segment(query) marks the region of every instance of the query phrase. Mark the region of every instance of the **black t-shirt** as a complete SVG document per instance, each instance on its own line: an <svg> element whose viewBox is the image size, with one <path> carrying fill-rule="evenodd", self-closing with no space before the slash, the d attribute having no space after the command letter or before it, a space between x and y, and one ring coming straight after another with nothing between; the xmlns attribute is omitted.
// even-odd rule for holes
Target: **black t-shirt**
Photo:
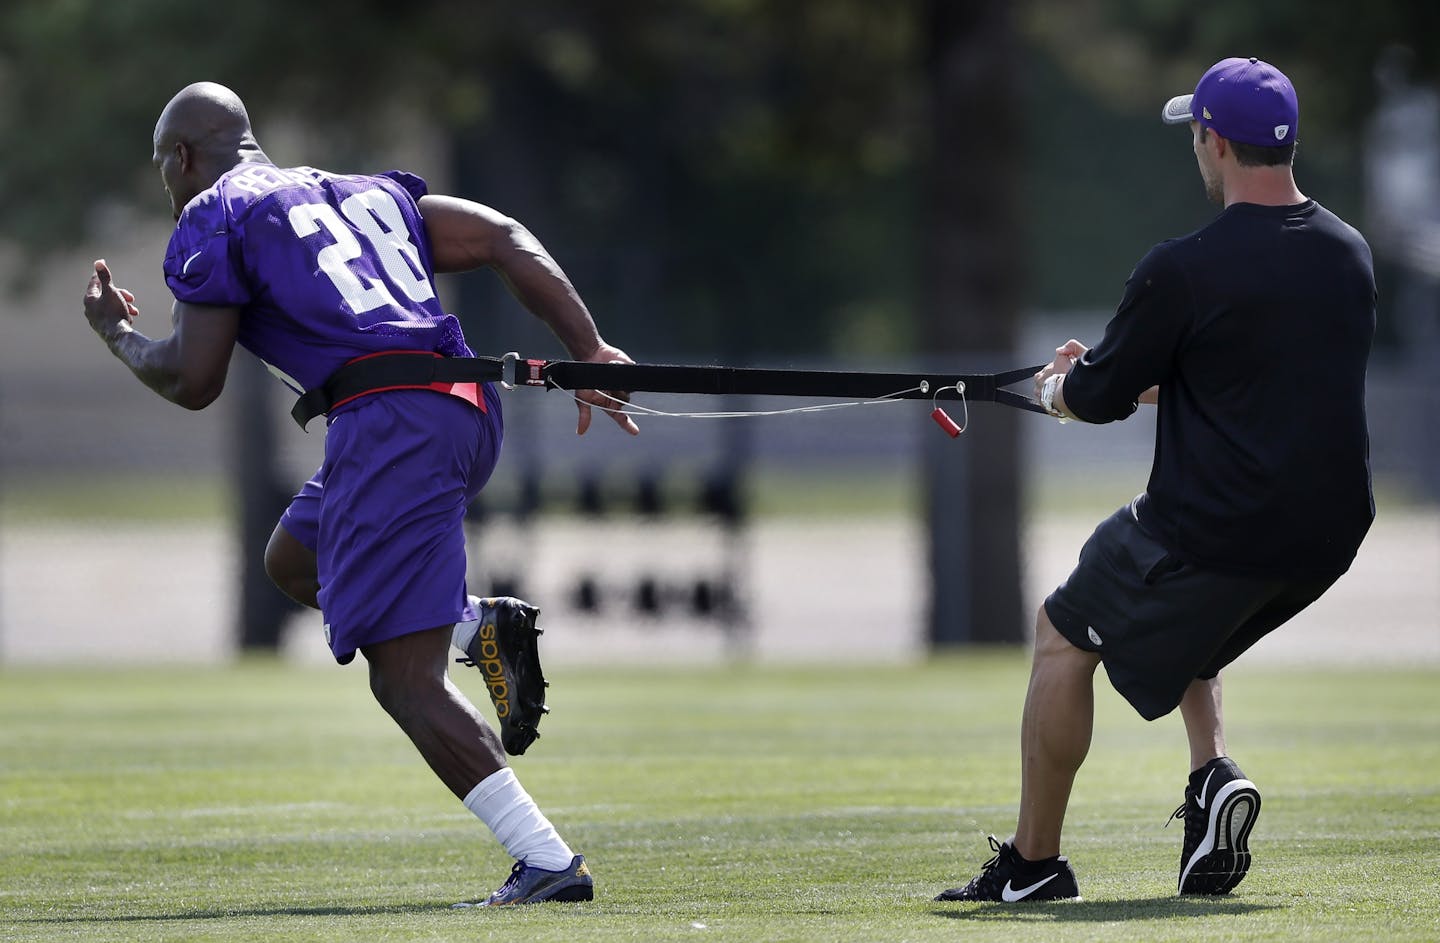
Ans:
<svg viewBox="0 0 1440 943"><path fill-rule="evenodd" d="M1374 517L1365 406L1365 371L1375 327L1376 294L1371 253L1361 234L1314 201L1291 206L1232 205L1197 233L1158 244L1138 264L1102 340L1077 363L1064 383L1064 402L1075 415L1089 422L1108 422L1130 416L1142 391L1160 386L1155 454L1147 490L1135 505L1141 525L1182 560L1225 572L1289 578L1333 576L1347 570Z"/></svg>

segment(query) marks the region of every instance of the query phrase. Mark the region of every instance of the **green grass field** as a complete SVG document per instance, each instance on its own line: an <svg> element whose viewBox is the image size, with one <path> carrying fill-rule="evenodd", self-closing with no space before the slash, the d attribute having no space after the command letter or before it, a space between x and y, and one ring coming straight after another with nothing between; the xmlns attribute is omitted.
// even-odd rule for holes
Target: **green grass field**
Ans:
<svg viewBox="0 0 1440 943"><path fill-rule="evenodd" d="M523 781L597 874L596 902L489 911L450 909L450 902L482 896L504 879L510 862L482 827L443 789L368 697L363 670L246 663L232 668L0 671L0 938L9 941L602 940L882 941L1433 940L1440 938L1440 680L1435 671L1233 670L1227 689L1231 748L1265 795L1251 876L1227 899L1178 899L1173 892L1182 827L1162 827L1181 798L1186 763L1178 717L1145 725L1100 680L1096 739L1072 803L1066 848L1080 879L1084 901L1026 906L934 904L934 893L970 878L989 854L983 836L1013 829L1017 784L1015 745L1026 665L1023 655L1004 651L912 667L555 669L544 738L514 764ZM462 687L483 699L480 679L461 676Z"/></svg>

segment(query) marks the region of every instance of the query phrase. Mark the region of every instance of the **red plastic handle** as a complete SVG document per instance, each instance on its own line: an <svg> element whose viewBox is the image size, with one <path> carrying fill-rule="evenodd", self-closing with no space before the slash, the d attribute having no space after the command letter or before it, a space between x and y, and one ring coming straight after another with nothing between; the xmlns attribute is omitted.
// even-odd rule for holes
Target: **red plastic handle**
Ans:
<svg viewBox="0 0 1440 943"><path fill-rule="evenodd" d="M952 438L958 437L961 433L963 429L953 421L943 408L937 407L931 413L932 419Z"/></svg>

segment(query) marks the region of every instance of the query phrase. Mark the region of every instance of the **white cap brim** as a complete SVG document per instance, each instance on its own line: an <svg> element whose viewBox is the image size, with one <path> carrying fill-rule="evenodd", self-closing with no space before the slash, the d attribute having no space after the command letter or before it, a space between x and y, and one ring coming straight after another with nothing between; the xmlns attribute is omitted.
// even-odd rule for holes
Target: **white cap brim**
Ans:
<svg viewBox="0 0 1440 943"><path fill-rule="evenodd" d="M1191 105L1193 98L1193 94L1186 94L1171 98L1162 109L1162 120L1167 124L1180 124L1189 123L1193 118L1191 111Z"/></svg>

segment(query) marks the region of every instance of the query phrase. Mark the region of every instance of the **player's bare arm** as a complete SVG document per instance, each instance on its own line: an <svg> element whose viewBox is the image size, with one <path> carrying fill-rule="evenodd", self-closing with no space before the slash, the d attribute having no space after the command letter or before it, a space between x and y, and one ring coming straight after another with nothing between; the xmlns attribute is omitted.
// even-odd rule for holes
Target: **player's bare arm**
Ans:
<svg viewBox="0 0 1440 943"><path fill-rule="evenodd" d="M200 410L214 401L222 392L238 331L239 309L193 305L180 302L174 304L172 334L158 341L147 337L132 326L139 313L133 293L114 285L107 264L102 260L96 262L84 299L84 309L88 322L117 358L121 360L141 382L162 397L187 409Z"/></svg>
<svg viewBox="0 0 1440 943"><path fill-rule="evenodd" d="M552 330L574 360L600 363L631 363L631 359L621 350L605 343L584 303L562 269L529 230L515 220L481 203L448 196L426 195L418 202L429 235L435 272L458 272L484 267L492 267L518 300ZM624 392L583 390L576 393L580 412L577 433L583 435L591 423L591 405L609 409L628 399ZM638 427L629 416L611 410L610 416L629 434L638 434Z"/></svg>

